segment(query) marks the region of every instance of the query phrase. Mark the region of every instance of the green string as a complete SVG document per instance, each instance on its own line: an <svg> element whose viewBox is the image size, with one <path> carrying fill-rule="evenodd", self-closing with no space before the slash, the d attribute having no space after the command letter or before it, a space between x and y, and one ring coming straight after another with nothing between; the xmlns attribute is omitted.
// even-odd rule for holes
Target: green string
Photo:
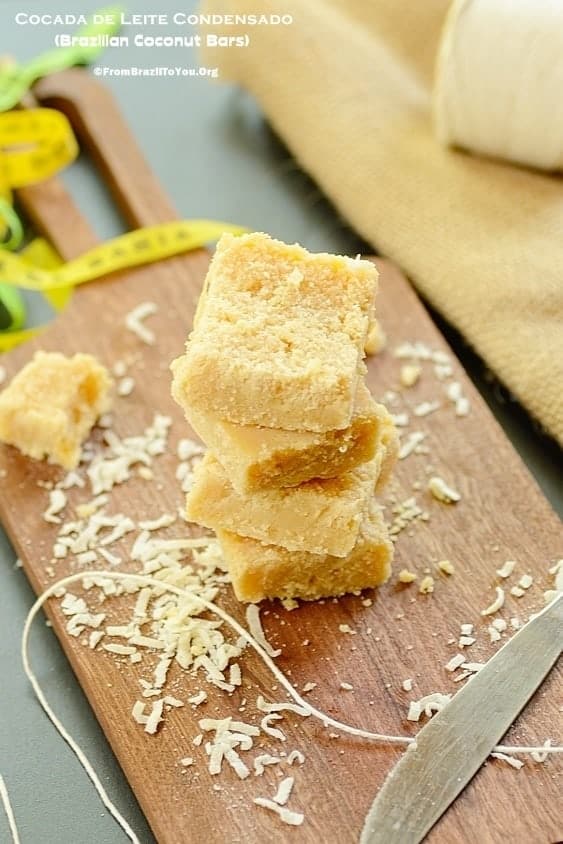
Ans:
<svg viewBox="0 0 563 844"><path fill-rule="evenodd" d="M23 226L18 216L11 205L7 200L0 198L0 218L4 218L3 219L8 231L8 236L4 240L0 241L0 248L12 251L17 250L23 241L24 233Z"/></svg>
<svg viewBox="0 0 563 844"><path fill-rule="evenodd" d="M10 65L0 70L0 112L14 108L21 100L37 79L76 65L89 64L105 49L101 46L73 46L66 48L56 48L43 53L24 65ZM95 13L105 18L103 23L94 24L92 17L90 22L76 33L77 37L91 38L100 35L113 35L119 30L123 6L110 6Z"/></svg>

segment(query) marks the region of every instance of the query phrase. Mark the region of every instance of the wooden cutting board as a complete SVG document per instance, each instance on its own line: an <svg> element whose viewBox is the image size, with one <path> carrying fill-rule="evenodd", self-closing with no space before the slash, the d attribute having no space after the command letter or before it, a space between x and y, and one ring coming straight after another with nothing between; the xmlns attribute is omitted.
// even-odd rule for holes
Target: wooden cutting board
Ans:
<svg viewBox="0 0 563 844"><path fill-rule="evenodd" d="M368 383L376 398L391 390L399 395L390 410L411 415L409 430L424 431L428 453L415 453L398 463L395 480L383 497L390 507L414 495L431 517L402 531L397 542L393 580L371 596L374 605L364 606L361 596L303 605L290 613L277 604L264 604L263 621L270 641L284 649L277 662L297 686L317 682L309 700L330 715L367 729L414 736L418 727L405 720L409 701L434 691L453 692L458 688L443 666L456 651L461 623L475 623L477 643L466 650L468 661L483 661L494 652L480 611L494 598L495 570L508 558L518 561L510 586L525 572L534 576L534 584L522 599L508 595L502 617L524 619L543 605L542 592L553 584L547 569L561 554L560 523L401 272L389 262L377 259L381 275L378 313L388 337L388 349L369 361ZM215 780L208 774L203 749L192 746L199 718L235 716L242 696L250 701L244 718L251 721L256 694L281 701L282 695L260 660L247 653L242 661L246 687L230 696L209 686L209 703L195 712L188 706L170 713L157 736L147 736L129 715L139 693L137 666L120 666L110 654L90 651L66 633L56 600L47 608L56 633L160 844L289 841L304 844L347 844L356 841L370 803L401 750L346 737L332 738L318 721L287 716L285 750L302 749L307 762L290 770L297 780L289 806L306 814L300 828L288 827L252 802L255 796L271 796L277 788L281 765L241 782L230 768ZM157 411L172 416L171 450L155 463L155 483L135 479L114 490L111 508L140 519L175 510L183 498L175 477L177 439L192 435L170 396L168 364L182 349L210 256L201 251L80 288L67 311L38 339L1 358L11 375L38 349L93 353L108 365L132 355L136 388L130 397L117 399L114 428L121 436L142 432ZM561 792L561 762L552 760L541 766L528 761L519 772L499 761L487 763L426 839L433 844L512 842L516 844L551 844L563 838L563 823L557 800ZM174 218L174 212L136 148L107 92L85 74L76 70L40 83L36 95L70 114L81 138L94 154L129 221L137 226ZM46 572L57 528L42 521L48 494L39 484L62 477L58 469L25 458L12 448L0 447L0 516L37 593L53 582ZM95 243L94 235L58 182L20 192L27 210L67 260ZM428 362L417 386L399 389L400 362L392 352L400 343L417 340L447 353L472 409L467 417L458 418ZM556 668L505 738L505 743L533 744L559 738L561 674ZM158 304L150 323L158 337L155 347L145 345L123 327L126 313L146 299ZM439 474L461 491L462 501L453 507L435 501L424 488L430 474ZM397 585L396 574L404 566L418 572L418 584L427 568L436 580L433 594L419 595L417 585ZM441 408L427 417L415 418L413 408L425 400L440 400ZM245 613L227 589L220 603L241 620ZM455 563L455 574L449 578L434 571L436 562L445 558ZM202 686L184 675L179 686L192 693ZM184 755L194 755L197 763L185 772L178 763ZM56 564L56 577L67 575L71 565L62 560ZM164 535L189 531L177 522ZM414 680L412 693L401 689L406 678ZM340 624L347 624L357 635L339 632ZM353 691L340 690L340 682L353 684Z"/></svg>

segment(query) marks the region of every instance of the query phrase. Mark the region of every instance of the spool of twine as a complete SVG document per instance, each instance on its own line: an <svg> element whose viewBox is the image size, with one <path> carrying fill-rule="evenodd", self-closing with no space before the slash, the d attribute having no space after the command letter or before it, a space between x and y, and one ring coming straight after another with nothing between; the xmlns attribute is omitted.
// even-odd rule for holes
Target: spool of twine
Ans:
<svg viewBox="0 0 563 844"><path fill-rule="evenodd" d="M454 0L446 18L437 59L434 93L434 121L436 136L441 143L476 153L548 171L563 171L563 0Z"/></svg>

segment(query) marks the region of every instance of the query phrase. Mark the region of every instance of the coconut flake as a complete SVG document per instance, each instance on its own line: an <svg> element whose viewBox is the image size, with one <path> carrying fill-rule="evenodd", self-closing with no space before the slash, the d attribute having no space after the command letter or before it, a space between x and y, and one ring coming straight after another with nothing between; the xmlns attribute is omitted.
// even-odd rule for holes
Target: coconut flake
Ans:
<svg viewBox="0 0 563 844"><path fill-rule="evenodd" d="M145 326L142 321L157 312L158 308L156 304L149 301L147 301L140 304L132 310L126 315L125 322L127 329L134 333L140 340L149 345L154 345L155 341L155 334Z"/></svg>
<svg viewBox="0 0 563 844"><path fill-rule="evenodd" d="M444 694L436 692L425 696L418 700L410 702L407 716L407 720L414 721L419 721L420 717L423 713L430 718L435 713L441 711L450 701L453 695L449 694Z"/></svg>
<svg viewBox="0 0 563 844"><path fill-rule="evenodd" d="M461 494L448 485L440 476L434 476L429 479L427 487L430 492L435 499L441 502L449 504L456 503L461 499Z"/></svg>
<svg viewBox="0 0 563 844"><path fill-rule="evenodd" d="M281 806L285 805L289 801L294 784L294 777L290 776L285 778L280 782L276 793L272 799Z"/></svg>
<svg viewBox="0 0 563 844"><path fill-rule="evenodd" d="M255 776L261 776L264 772L266 766L277 764L281 762L281 758L267 753L259 755L255 758L253 764ZM288 764L290 764L288 758Z"/></svg>
<svg viewBox="0 0 563 844"><path fill-rule="evenodd" d="M497 586L495 588L496 594L496 598L488 607L481 611L481 615L484 616L491 615L499 611L503 607L505 599L505 592L501 587Z"/></svg>
<svg viewBox="0 0 563 844"><path fill-rule="evenodd" d="M504 579L508 578L512 573L516 565L516 561L512 560L509 560L504 562L500 568L496 570L496 574L500 577Z"/></svg>
<svg viewBox="0 0 563 844"><path fill-rule="evenodd" d="M277 814L284 823L294 826L302 825L305 815L291 811L285 807L279 805L272 800L260 797L254 798L254 803Z"/></svg>
<svg viewBox="0 0 563 844"><path fill-rule="evenodd" d="M57 514L61 512L65 507L67 503L67 497L63 490L58 488L55 488L49 492L49 505L43 515L43 519L47 522L54 524L61 524L61 519Z"/></svg>

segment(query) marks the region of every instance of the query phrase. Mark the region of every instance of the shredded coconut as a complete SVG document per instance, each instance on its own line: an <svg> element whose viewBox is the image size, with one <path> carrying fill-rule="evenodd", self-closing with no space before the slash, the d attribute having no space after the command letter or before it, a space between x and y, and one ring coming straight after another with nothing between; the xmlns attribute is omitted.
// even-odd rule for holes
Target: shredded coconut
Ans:
<svg viewBox="0 0 563 844"><path fill-rule="evenodd" d="M255 776L261 776L264 772L266 766L277 764L281 762L281 758L276 756L271 755L266 753L255 757L253 764Z"/></svg>
<svg viewBox="0 0 563 844"><path fill-rule="evenodd" d="M449 576L453 575L455 572L455 568L453 564L448 560L442 560L437 563L438 569L443 573Z"/></svg>
<svg viewBox="0 0 563 844"><path fill-rule="evenodd" d="M43 515L43 519L47 522L55 524L61 524L61 518L57 515L65 508L67 501L67 496L61 489L55 488L49 492L49 505Z"/></svg>
<svg viewBox="0 0 563 844"><path fill-rule="evenodd" d="M149 345L154 345L155 341L155 334L143 324L143 320L157 312L158 308L156 304L152 302L147 301L140 304L127 314L125 320L126 327L145 343Z"/></svg>
<svg viewBox="0 0 563 844"><path fill-rule="evenodd" d="M72 749L87 773L106 807L134 844L139 844L139 840L127 822L120 814L109 798L98 776L82 750L54 713L45 697L29 662L29 637L33 622L45 603L50 597L61 594L69 584L85 581L83 573L68 576L53 584L39 596L30 611L25 623L22 638L22 656L25 673L43 709L59 733ZM297 704L266 704L263 699L256 700L259 707L292 709L300 714L313 715L326 726L331 725L342 732L372 740L410 746L416 742L413 738L405 736L392 736L373 732L350 726L337 720L310 705L298 692L263 649L234 618L210 600L198 594L197 599L201 607L212 612L231 627L236 633L256 651L276 679ZM182 599L195 598L185 586L180 587L145 575L107 571L92 571L88 574L92 583L115 582L138 590L142 587L158 588L167 593ZM539 752L544 753L563 753L563 747L521 747L500 745L494 748L494 752L519 753ZM202 741L203 737L201 733L192 740L197 747Z"/></svg>
<svg viewBox="0 0 563 844"><path fill-rule="evenodd" d="M436 692L425 696L417 701L410 701L407 720L412 721L418 721L423 713L429 718L437 712L441 711L451 699L453 695Z"/></svg>
<svg viewBox="0 0 563 844"><path fill-rule="evenodd" d="M159 725L163 719L162 717L164 704L164 699L159 699L161 700L154 701L151 712L148 717L145 727L145 732L149 734L155 734Z"/></svg>
<svg viewBox="0 0 563 844"><path fill-rule="evenodd" d="M398 581L405 584L409 584L417 579L417 574L407 569L402 569L398 575Z"/></svg>
<svg viewBox="0 0 563 844"><path fill-rule="evenodd" d="M516 565L516 561L512 560L507 560L500 568L496 570L496 574L500 577L504 579L508 578L512 573Z"/></svg>
<svg viewBox="0 0 563 844"><path fill-rule="evenodd" d="M440 402L436 401L425 401L415 406L414 411L413 410L415 416L420 417L425 417L440 408Z"/></svg>
<svg viewBox="0 0 563 844"><path fill-rule="evenodd" d="M272 800L260 797L254 798L254 803L277 814L284 823L294 826L302 825L305 815L291 811L285 807L279 805Z"/></svg>
<svg viewBox="0 0 563 844"><path fill-rule="evenodd" d="M419 592L422 594L428 594L434 592L434 580L431 576L427 575L422 580L419 587Z"/></svg>
<svg viewBox="0 0 563 844"><path fill-rule="evenodd" d="M283 731L277 728L271 726L271 722L282 720L282 716L276 713L271 713L263 717L260 723L260 729L267 735L281 741L285 741L286 737Z"/></svg>
<svg viewBox="0 0 563 844"><path fill-rule="evenodd" d="M419 379L421 374L421 367L415 364L406 364L401 367L399 377L402 386L409 388L415 385Z"/></svg>
<svg viewBox="0 0 563 844"><path fill-rule="evenodd" d="M278 789L273 799L277 803L281 806L286 805L291 795L294 784L294 777L289 776L283 779L279 784Z"/></svg>
<svg viewBox="0 0 563 844"><path fill-rule="evenodd" d="M461 495L444 481L441 477L433 476L428 480L428 489L436 500L449 504L456 503L461 500Z"/></svg>
<svg viewBox="0 0 563 844"><path fill-rule="evenodd" d="M117 394L121 397L127 397L132 393L135 386L135 380L131 376L127 376L119 381L116 388Z"/></svg>
<svg viewBox="0 0 563 844"><path fill-rule="evenodd" d="M412 431L407 437L405 441L401 444L398 457L402 460L410 456L426 437L426 434L420 431Z"/></svg>
<svg viewBox="0 0 563 844"><path fill-rule="evenodd" d="M500 586L495 587L496 595L495 599L488 607L481 611L481 615L485 616L493 614L497 612L503 607L505 598L505 592Z"/></svg>
<svg viewBox="0 0 563 844"><path fill-rule="evenodd" d="M445 668L449 672L453 672L457 670L465 661L465 656L459 653L454 656L446 663Z"/></svg>

